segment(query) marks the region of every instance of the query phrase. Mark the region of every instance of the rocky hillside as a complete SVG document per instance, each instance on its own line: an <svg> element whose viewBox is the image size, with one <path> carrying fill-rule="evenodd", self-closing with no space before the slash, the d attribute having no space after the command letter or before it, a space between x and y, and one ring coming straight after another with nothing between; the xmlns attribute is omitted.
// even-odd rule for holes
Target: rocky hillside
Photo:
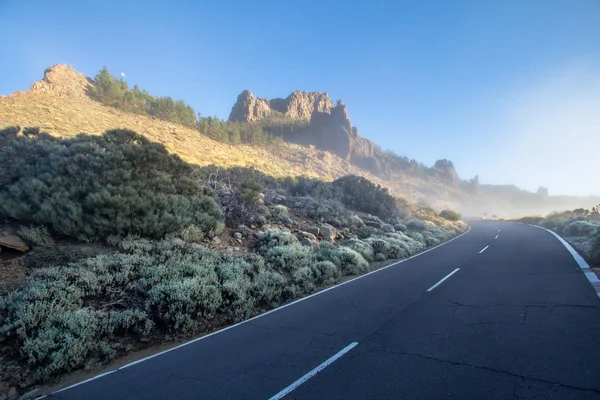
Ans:
<svg viewBox="0 0 600 400"><path fill-rule="evenodd" d="M211 165L222 167L252 167L271 176L306 176L331 180L350 174L361 176L388 188L391 192L415 202L424 202L436 208L455 208L465 213L478 214L486 213L507 216L519 216L558 209L589 208L599 202L597 198L579 198L546 196L542 198L534 193L469 183L459 178L451 161L440 160L432 167L427 167L413 160L382 151L375 143L360 136L356 127L352 123L346 107L340 100L335 106L326 93L295 92L284 99L260 99L247 90L239 96L229 118L237 124L256 124L283 138L285 142L277 141L260 146L228 143L210 138L203 131L147 115L138 114L103 104L91 95L95 82L65 65L56 65L47 69L42 80L34 83L28 91L19 91L0 98L0 128L18 125L22 127L34 126L57 137L71 137L79 133L100 134L109 129L122 128L134 130L152 141L162 143L170 152L179 154L185 161L202 166Z"/></svg>
<svg viewBox="0 0 600 400"><path fill-rule="evenodd" d="M253 96L249 97L253 109L263 109L265 104L271 104L276 115L299 121L314 121L313 127L320 127L321 131L314 131L311 142L306 135L291 133L286 139L286 143L272 143L267 146L232 145L211 139L191 128L143 115L126 112L104 105L90 97L89 92L95 82L66 65L55 65L45 70L43 79L33 83L29 91L19 91L0 98L0 128L18 125L22 127L33 126L58 137L71 137L79 133L100 134L109 129L120 128L130 129L156 142L163 144L168 150L181 156L185 161L203 166L207 165L252 167L271 176L307 176L331 180L350 174L361 176L389 188L391 192L414 201L425 201L436 207L452 207L458 205L464 195L460 187L450 185L433 170L431 176L415 172L415 165L406 161L404 169L394 168L392 174L377 176L355 161L366 154L370 154L374 144L363 139L360 146L349 138L358 137L353 129L343 104L333 105L326 95L297 92L286 99L264 100L252 100ZM339 135L350 133L346 152L332 152L334 140L323 139L330 125L339 125ZM312 99L314 105L309 108L307 99Z"/></svg>

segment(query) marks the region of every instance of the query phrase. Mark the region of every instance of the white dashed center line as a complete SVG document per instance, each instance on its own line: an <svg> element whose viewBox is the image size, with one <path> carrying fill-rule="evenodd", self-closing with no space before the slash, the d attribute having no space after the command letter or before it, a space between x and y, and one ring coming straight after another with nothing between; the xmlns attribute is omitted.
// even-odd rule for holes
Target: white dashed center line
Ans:
<svg viewBox="0 0 600 400"><path fill-rule="evenodd" d="M489 245L485 247L478 253L480 254L484 252L489 246Z"/></svg>
<svg viewBox="0 0 600 400"><path fill-rule="evenodd" d="M341 357L353 348L359 343L353 342L340 351L306 374L281 391L270 398L269 400L278 400L282 398L294 390L308 380L324 369L332 363Z"/></svg>
<svg viewBox="0 0 600 400"><path fill-rule="evenodd" d="M455 270L450 273L442 279L427 290L429 292L436 288L438 286L459 270L461 268L456 268Z"/></svg>

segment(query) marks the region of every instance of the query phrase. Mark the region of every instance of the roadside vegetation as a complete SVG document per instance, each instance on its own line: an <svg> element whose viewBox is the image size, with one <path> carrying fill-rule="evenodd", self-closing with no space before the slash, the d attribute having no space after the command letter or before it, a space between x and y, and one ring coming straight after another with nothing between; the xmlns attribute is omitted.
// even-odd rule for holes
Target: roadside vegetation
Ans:
<svg viewBox="0 0 600 400"><path fill-rule="evenodd" d="M581 208L570 211L558 212L551 213L544 217L538 216L533 216L525 217L519 220L520 222L539 225L552 230L562 236L579 250L593 265L600 265L600 204L590 209L585 209Z"/></svg>
<svg viewBox="0 0 600 400"><path fill-rule="evenodd" d="M199 334L249 317L352 275L361 274L376 268L374 262L405 258L441 243L467 229L452 211L438 213L393 196L384 188L358 176L346 176L330 182L307 178L274 178L251 168L200 167L183 161L175 154L129 130L111 130L100 136L81 134L68 139L58 139L33 128L0 130L0 228L21 238L31 250L15 260L29 277L13 285L0 288L0 336L2 343L0 374L5 386L25 387L77 369L96 366L131 351L169 340Z"/></svg>

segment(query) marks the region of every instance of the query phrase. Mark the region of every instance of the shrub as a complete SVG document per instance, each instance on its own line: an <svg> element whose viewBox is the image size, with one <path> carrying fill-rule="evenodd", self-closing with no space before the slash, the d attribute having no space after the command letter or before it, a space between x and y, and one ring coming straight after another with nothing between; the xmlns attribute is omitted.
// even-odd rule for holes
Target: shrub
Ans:
<svg viewBox="0 0 600 400"><path fill-rule="evenodd" d="M374 251L372 246L368 243L359 239L353 239L346 240L343 245L352 249L356 251L362 255L367 261L372 261L374 256Z"/></svg>
<svg viewBox="0 0 600 400"><path fill-rule="evenodd" d="M564 226L563 231L565 235L572 236L590 236L596 233L600 227L600 223L590 221L582 220L576 220L568 223Z"/></svg>
<svg viewBox="0 0 600 400"><path fill-rule="evenodd" d="M438 215L441 217L447 220L452 221L456 221L460 220L461 216L460 214L454 211L450 210L446 209L448 210L444 210Z"/></svg>
<svg viewBox="0 0 600 400"><path fill-rule="evenodd" d="M288 214L288 210L286 206L282 205L275 205L271 210L272 214L275 216L284 216Z"/></svg>
<svg viewBox="0 0 600 400"><path fill-rule="evenodd" d="M92 254L83 253L79 248L68 246L70 247L53 248L55 247L38 247L29 252L24 256L23 261L24 265L28 268L35 269L46 267L61 265L65 265L74 262L90 257Z"/></svg>
<svg viewBox="0 0 600 400"><path fill-rule="evenodd" d="M310 266L306 266L298 269L293 272L292 276L292 280L297 286L301 288L304 293L309 293L315 290L315 279L313 271Z"/></svg>
<svg viewBox="0 0 600 400"><path fill-rule="evenodd" d="M327 242L321 242L321 248L313 254L313 259L320 262L327 261L332 263L345 275L351 275L361 273L366 271L370 268L368 262L356 251L348 247L342 246L335 246Z"/></svg>
<svg viewBox="0 0 600 400"><path fill-rule="evenodd" d="M163 145L153 143L131 131L123 130L111 130L100 136L79 135L74 138L57 141L57 145L9 184L0 188L0 216L12 218L22 222L46 225L54 231L69 236L84 239L99 239L114 235L134 234L158 238L194 224L205 232L222 230L222 212L211 192L198 181L191 178L192 168L174 155L170 155ZM27 141L25 147L21 141L14 145L27 154L29 147L35 147L35 142L46 140L36 137Z"/></svg>
<svg viewBox="0 0 600 400"><path fill-rule="evenodd" d="M299 243L298 239L292 234L290 232L274 230L268 230L261 233L258 238L257 249L260 254L264 256L269 249L279 246L287 246L300 244Z"/></svg>
<svg viewBox="0 0 600 400"><path fill-rule="evenodd" d="M396 201L386 188L376 185L365 178L353 175L349 175L338 179L332 182L332 186L340 191L341 201L346 207L355 210L373 214L385 219L393 217L398 212Z"/></svg>
<svg viewBox="0 0 600 400"><path fill-rule="evenodd" d="M17 232L20 237L25 240L28 244L36 246L45 247L50 247L54 246L54 242L48 230L45 226L22 226Z"/></svg>
<svg viewBox="0 0 600 400"><path fill-rule="evenodd" d="M427 225L422 221L412 220L414 221L411 221L406 224L407 230L421 232L427 229Z"/></svg>
<svg viewBox="0 0 600 400"><path fill-rule="evenodd" d="M264 271L258 274L257 274L252 284L251 293L256 300L257 304L273 305L281 301L284 290L287 285L287 279L278 273L271 271Z"/></svg>
<svg viewBox="0 0 600 400"><path fill-rule="evenodd" d="M405 225L401 223L398 223L394 225L395 230L399 232L405 232L407 229L406 225Z"/></svg>
<svg viewBox="0 0 600 400"><path fill-rule="evenodd" d="M369 263L362 257L360 253L350 248L343 246L337 247L339 256L341 263L340 268L343 274L348 275L354 275L363 273L369 271Z"/></svg>
<svg viewBox="0 0 600 400"><path fill-rule="evenodd" d="M341 275L340 271L335 264L329 261L318 261L312 265L312 269L316 284L322 284L326 285L333 284Z"/></svg>
<svg viewBox="0 0 600 400"><path fill-rule="evenodd" d="M592 243L590 253L590 260L592 264L600 266L600 232L596 233L595 237L592 239Z"/></svg>
<svg viewBox="0 0 600 400"><path fill-rule="evenodd" d="M291 245L286 245L276 246L269 249L263 254L266 264L276 271L281 272L293 273L296 270L302 267L309 265L311 260L312 250L305 246L298 244Z"/></svg>
<svg viewBox="0 0 600 400"><path fill-rule="evenodd" d="M251 315L255 308L254 299L251 295L251 288L252 284L250 278L247 273L249 266L246 262L238 260L229 260L228 262L217 265L216 270L221 286L222 303L220 309L220 314L225 315L230 321L237 321L245 318Z"/></svg>
<svg viewBox="0 0 600 400"><path fill-rule="evenodd" d="M374 255L375 260L382 261L387 259L390 252L390 247L389 243L385 240L379 237L371 237L363 240L372 247Z"/></svg>

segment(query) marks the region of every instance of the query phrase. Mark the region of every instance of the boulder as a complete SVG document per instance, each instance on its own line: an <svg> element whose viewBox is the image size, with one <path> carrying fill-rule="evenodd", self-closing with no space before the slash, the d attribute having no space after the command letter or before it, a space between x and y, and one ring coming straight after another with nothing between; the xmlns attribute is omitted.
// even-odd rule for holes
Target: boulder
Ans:
<svg viewBox="0 0 600 400"><path fill-rule="evenodd" d="M299 231L300 235L305 238L316 241L317 239L317 237L312 233L304 231Z"/></svg>
<svg viewBox="0 0 600 400"><path fill-rule="evenodd" d="M217 236L216 236L212 238L211 242L214 247L215 247L219 246L222 242L222 240Z"/></svg>
<svg viewBox="0 0 600 400"><path fill-rule="evenodd" d="M320 249L320 245L318 241L309 239L310 238L305 237L301 239L301 244L305 246L310 247L315 251Z"/></svg>
<svg viewBox="0 0 600 400"><path fill-rule="evenodd" d="M337 233L336 229L333 226L329 225L322 225L320 228L320 233L323 239L330 242L336 241L335 240Z"/></svg>
<svg viewBox="0 0 600 400"><path fill-rule="evenodd" d="M2 246L20 251L24 252L29 250L29 246L17 235L5 235L0 237L0 246Z"/></svg>
<svg viewBox="0 0 600 400"><path fill-rule="evenodd" d="M307 226L303 228L303 231L307 232L315 236L316 237L319 235L320 231L320 230L318 227L314 226Z"/></svg>
<svg viewBox="0 0 600 400"><path fill-rule="evenodd" d="M243 237L242 233L238 232L235 232L233 235L233 236L236 240L241 241Z"/></svg>

